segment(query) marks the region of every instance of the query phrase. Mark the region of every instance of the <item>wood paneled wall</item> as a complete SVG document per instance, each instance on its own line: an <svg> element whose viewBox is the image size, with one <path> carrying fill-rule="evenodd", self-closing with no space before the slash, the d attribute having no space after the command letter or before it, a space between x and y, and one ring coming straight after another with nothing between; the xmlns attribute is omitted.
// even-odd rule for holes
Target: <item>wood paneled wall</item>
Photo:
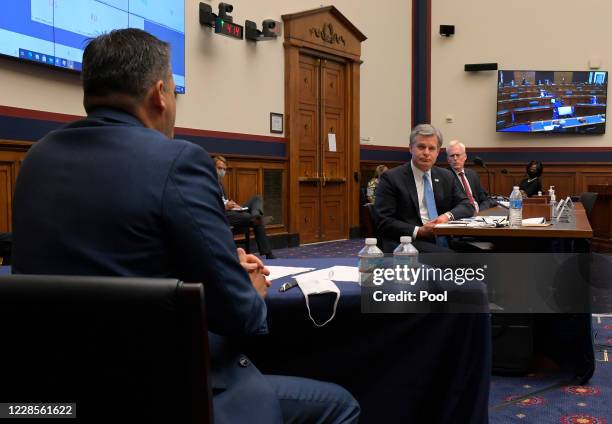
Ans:
<svg viewBox="0 0 612 424"><path fill-rule="evenodd" d="M612 184L612 163L560 163L556 164L545 164L542 179L543 195L547 191L550 185L554 185L557 198L576 195L588 190L588 186L594 184ZM467 165L478 172L481 179L481 183L485 190L489 190L488 179L491 178L491 193L500 195L509 196L513 185L517 185L525 176L525 169L526 163L507 163L503 164L488 164L489 174L483 168ZM362 175L361 185L365 185L374 172L377 165L382 163L391 168L402 164L404 162L382 162L362 161L361 171ZM438 166L446 167L446 163L438 163ZM502 170L507 170L506 174L502 174Z"/></svg>
<svg viewBox="0 0 612 424"><path fill-rule="evenodd" d="M268 183L280 179L280 185L274 184L277 192L273 196L280 201L271 203L270 207L275 207L274 211L267 210L266 214L273 214L279 217L267 227L271 234L287 232L290 213L298 213L293 206L289 204L288 181L288 160L283 158L275 159L256 157L225 155L228 162L228 171L224 182L227 195L238 202L244 202L256 194L263 195L265 200L266 174ZM569 195L577 195L588 190L588 186L594 184L612 184L612 163L559 163L545 165L543 177L543 189L547 190L549 185L555 185L558 199ZM0 232L11 231L13 191L21 163L32 143L6 140L0 140ZM489 175L481 168L472 167L480 174L483 187L488 190L488 178L491 177L491 192L508 196L513 185L517 184L525 175L525 163L506 163L504 164L489 164ZM375 167L381 162L361 161L361 172L360 185L364 186L373 174ZM404 162L385 162L388 167L394 167ZM273 175L265 173L272 171L279 173ZM502 174L501 169L506 169L508 174Z"/></svg>
<svg viewBox="0 0 612 424"><path fill-rule="evenodd" d="M15 183L21 163L32 143L15 141L0 140L0 232L9 232L12 228L12 202Z"/></svg>
<svg viewBox="0 0 612 424"><path fill-rule="evenodd" d="M264 213L275 218L266 228L269 234L287 233L289 208L287 161L283 159L275 160L239 156L223 155L228 161L228 170L223 182L224 188L228 198L242 204L255 195L261 195L264 199ZM271 179L265 180L267 171L277 171L272 178L274 193L266 193L267 185ZM280 193L276 192L276 174L279 174Z"/></svg>

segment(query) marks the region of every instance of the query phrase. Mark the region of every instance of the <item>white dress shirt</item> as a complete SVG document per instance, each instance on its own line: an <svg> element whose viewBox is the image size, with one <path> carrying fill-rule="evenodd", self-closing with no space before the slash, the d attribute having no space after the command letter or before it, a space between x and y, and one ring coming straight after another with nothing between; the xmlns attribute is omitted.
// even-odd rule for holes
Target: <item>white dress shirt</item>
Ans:
<svg viewBox="0 0 612 424"><path fill-rule="evenodd" d="M409 161L411 166L417 191L418 202L419 206L419 211L422 222L425 224L430 221L428 211L425 203L424 196L424 181L423 176L425 173L415 166L413 162ZM417 238L418 229L421 227L415 226L413 233L413 240ZM430 184L432 185L431 170L430 168L427 172ZM432 193L433 191L433 184L432 186Z"/></svg>

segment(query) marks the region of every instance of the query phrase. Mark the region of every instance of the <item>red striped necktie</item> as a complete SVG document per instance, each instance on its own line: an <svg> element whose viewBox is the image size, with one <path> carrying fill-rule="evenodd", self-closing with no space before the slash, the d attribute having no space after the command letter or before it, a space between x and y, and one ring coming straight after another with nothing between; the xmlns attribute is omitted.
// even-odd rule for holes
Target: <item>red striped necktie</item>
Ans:
<svg viewBox="0 0 612 424"><path fill-rule="evenodd" d="M459 175L465 191L467 196L470 203L474 206L475 210L477 210L477 206L473 196L466 178L464 172L462 171L463 172L459 172Z"/></svg>

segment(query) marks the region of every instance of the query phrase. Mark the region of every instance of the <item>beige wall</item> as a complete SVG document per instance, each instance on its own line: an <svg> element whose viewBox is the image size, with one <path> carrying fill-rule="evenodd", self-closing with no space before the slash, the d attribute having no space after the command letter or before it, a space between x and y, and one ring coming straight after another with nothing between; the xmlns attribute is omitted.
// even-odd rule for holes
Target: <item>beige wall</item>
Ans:
<svg viewBox="0 0 612 424"><path fill-rule="evenodd" d="M469 73L463 71L464 64L497 62L500 69L567 70L588 70L589 58L600 58L602 70L608 70L612 60L612 51L608 45L612 35L612 26L609 21L612 14L612 2L604 0L585 0L579 4L569 0L510 0L502 1L480 0L432 0L432 119L432 123L442 130L447 140L458 137L470 146L507 147L595 146L600 147L612 145L612 131L608 123L607 134L600 136L542 135L495 133L495 126L497 73L493 71ZM440 23L456 25L456 35L444 39L438 33ZM446 123L446 115L454 115L455 123Z"/></svg>
<svg viewBox="0 0 612 424"><path fill-rule="evenodd" d="M254 43L214 35L210 28L199 26L198 15L199 0L186 0L186 76L187 94L178 97L176 126L201 129L264 135L269 135L269 112L284 112L284 67L283 40ZM384 9L380 3L367 0L338 0L332 3L368 37L363 46L361 84L361 137L373 137L373 144L386 145L405 145L410 129L410 83L411 65L410 2L405 0L386 0ZM71 114L84 115L78 76L0 58L0 105ZM246 18L260 23L267 18L281 21L281 15L319 7L322 2L313 0L233 0L235 21L242 24ZM207 1L216 13L218 1Z"/></svg>

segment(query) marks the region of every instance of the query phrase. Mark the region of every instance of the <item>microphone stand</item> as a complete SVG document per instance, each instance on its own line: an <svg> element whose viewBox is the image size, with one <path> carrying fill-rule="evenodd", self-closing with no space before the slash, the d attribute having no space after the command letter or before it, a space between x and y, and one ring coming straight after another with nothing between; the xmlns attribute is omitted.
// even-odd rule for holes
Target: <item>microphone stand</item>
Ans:
<svg viewBox="0 0 612 424"><path fill-rule="evenodd" d="M481 167L485 170L487 174L488 190L488 196L490 197L494 197L494 196L491 189L491 177L490 172L488 168L482 160L481 158L477 157L473 160L474 164Z"/></svg>

